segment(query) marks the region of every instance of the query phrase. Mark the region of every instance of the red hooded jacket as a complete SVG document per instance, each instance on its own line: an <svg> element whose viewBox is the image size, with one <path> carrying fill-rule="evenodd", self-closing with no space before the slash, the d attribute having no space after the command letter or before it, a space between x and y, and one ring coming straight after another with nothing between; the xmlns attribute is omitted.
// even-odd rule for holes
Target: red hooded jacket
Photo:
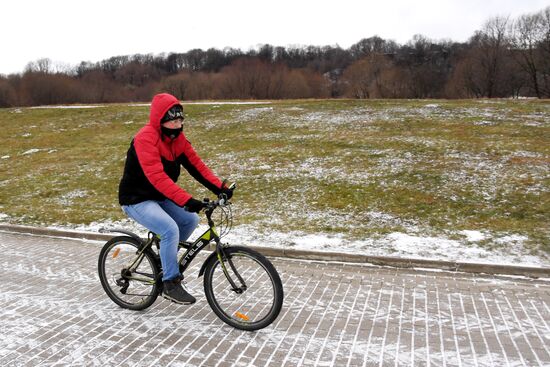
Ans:
<svg viewBox="0 0 550 367"><path fill-rule="evenodd" d="M154 96L151 106L149 122L137 134L132 141L128 151L123 175L119 187L119 204L124 205L130 205L149 200L160 200L169 199L183 207L192 196L175 183L180 175L180 167L183 166L193 177L210 190L216 194L221 193L222 181L203 163L183 133L172 140L161 133L160 120L171 107L180 104L175 97L169 94L164 93Z"/></svg>

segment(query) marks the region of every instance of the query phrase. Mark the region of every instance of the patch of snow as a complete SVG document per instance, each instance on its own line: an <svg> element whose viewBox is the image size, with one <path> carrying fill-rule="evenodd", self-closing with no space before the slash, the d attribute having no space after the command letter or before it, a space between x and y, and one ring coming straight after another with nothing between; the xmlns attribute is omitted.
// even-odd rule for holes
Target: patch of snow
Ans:
<svg viewBox="0 0 550 367"><path fill-rule="evenodd" d="M8 215L4 213L0 213L0 220L4 220L10 217L8 216L10 215Z"/></svg>
<svg viewBox="0 0 550 367"><path fill-rule="evenodd" d="M474 125L483 126L487 126L494 125L495 123L491 121L482 120L474 122Z"/></svg>
<svg viewBox="0 0 550 367"><path fill-rule="evenodd" d="M111 221L109 220L105 221L93 222L87 225L81 225L71 226L69 229L80 231L91 232L99 232L103 229L122 229L133 232L137 234L142 237L146 237L148 231L143 227L138 224L134 221L130 219L124 219L119 221ZM49 228L60 229L67 229L67 226L53 226Z"/></svg>
<svg viewBox="0 0 550 367"><path fill-rule="evenodd" d="M186 104L207 105L251 105L266 104L270 104L273 102L267 101L218 101L220 102L212 101L198 101L196 102L183 102L184 106Z"/></svg>
<svg viewBox="0 0 550 367"><path fill-rule="evenodd" d="M516 151L509 157L512 158L518 157L529 158L544 158L544 155L540 153L536 152L524 151Z"/></svg>
<svg viewBox="0 0 550 367"><path fill-rule="evenodd" d="M502 104L503 102L504 101L496 100L491 100L483 99L481 100L477 100L477 103L484 104Z"/></svg>
<svg viewBox="0 0 550 367"><path fill-rule="evenodd" d="M271 104L271 101L195 101L197 102L189 101L185 101L181 103L184 105L250 105L267 104ZM133 104L129 104L126 106L135 107L148 107L152 104L148 103L135 103Z"/></svg>
<svg viewBox="0 0 550 367"><path fill-rule="evenodd" d="M328 236L316 234L308 234L310 235L297 236L292 239L293 244L302 249L309 249L332 248L336 248L341 247L344 243L344 239L340 236Z"/></svg>
<svg viewBox="0 0 550 367"><path fill-rule="evenodd" d="M527 126L532 126L536 127L545 126L546 124L541 122L533 121L528 121L523 124Z"/></svg>
<svg viewBox="0 0 550 367"><path fill-rule="evenodd" d="M529 239L525 236L517 235L505 235L505 236L498 238L495 239L495 243L496 242L500 244L510 244L517 243L521 244Z"/></svg>
<svg viewBox="0 0 550 367"><path fill-rule="evenodd" d="M60 197L59 196L58 202L59 202L64 205L70 205L73 203L73 199L78 198L83 198L88 196L87 191L77 189L79 190L74 190L70 192L66 193Z"/></svg>
<svg viewBox="0 0 550 367"><path fill-rule="evenodd" d="M9 155L5 155L1 157L0 158L1 159L8 159L11 157Z"/></svg>
<svg viewBox="0 0 550 367"><path fill-rule="evenodd" d="M92 105L58 105L56 106L40 106L28 107L31 109L82 109L101 108L106 106Z"/></svg>
<svg viewBox="0 0 550 367"><path fill-rule="evenodd" d="M457 233L464 235L465 237L466 235L467 240L471 242L475 242L484 240L487 237L483 233L479 231L469 230L464 230Z"/></svg>
<svg viewBox="0 0 550 367"><path fill-rule="evenodd" d="M259 108L254 108L238 111L238 114L237 119L253 120L257 118L261 115L267 113L273 112L273 107L257 107Z"/></svg>
<svg viewBox="0 0 550 367"><path fill-rule="evenodd" d="M234 227L230 233L223 237L222 241L234 245L240 245L270 248L296 249L348 253L375 256L386 256L483 263L508 264L530 266L550 266L550 259L544 253L539 256L530 255L524 244L528 237L515 234L490 234L486 232L467 230L460 231L455 233L467 237L467 241L450 239L443 236L426 236L419 234L396 232L377 238L366 237L360 240L349 240L342 234L329 234L323 233L311 234L298 231L286 232L280 232L272 230L265 226L259 228L254 225L240 225ZM111 221L95 222L88 225L72 226L68 229L90 232L97 232L103 228L113 229L117 228L131 231L143 237L147 236L147 230L130 219L126 219L119 221ZM490 240L497 244L501 244L500 248L485 249L474 243L483 240ZM193 233L190 238L194 239L203 234L208 227L202 223ZM66 225L52 228L67 229ZM380 213L380 217L384 218L388 215ZM373 212L372 216L378 215Z"/></svg>
<svg viewBox="0 0 550 367"><path fill-rule="evenodd" d="M28 150L20 154L23 155L28 155L36 153L42 150L40 149L33 148L33 149Z"/></svg>
<svg viewBox="0 0 550 367"><path fill-rule="evenodd" d="M380 238L367 238L360 240L350 241L342 235L330 235L321 233L312 235L298 232L290 232L286 233L273 231L260 232L252 226L238 226L223 239L232 244L242 244L262 247L277 248L293 248L318 251L324 251L363 254L375 256L387 256L421 258L454 261L521 265L548 266L549 258L529 255L522 242L516 242L515 246L505 246L501 249L495 249L487 250L474 243L468 243L443 237L423 236L397 232L386 235ZM519 236L507 236L501 238L502 243L509 244L508 240L517 240L525 237Z"/></svg>

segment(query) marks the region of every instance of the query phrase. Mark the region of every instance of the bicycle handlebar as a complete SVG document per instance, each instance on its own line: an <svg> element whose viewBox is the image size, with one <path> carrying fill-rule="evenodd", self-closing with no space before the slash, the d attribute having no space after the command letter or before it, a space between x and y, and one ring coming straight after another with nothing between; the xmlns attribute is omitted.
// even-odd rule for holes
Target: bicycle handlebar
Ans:
<svg viewBox="0 0 550 367"><path fill-rule="evenodd" d="M218 200L212 201L211 201L207 198L203 199L203 204L205 204L205 208L207 212L212 211L219 206L225 206L229 204L231 204L230 203L227 198L224 194L220 194L219 196L218 194ZM230 185L228 189L232 191L236 188L236 183L234 183Z"/></svg>

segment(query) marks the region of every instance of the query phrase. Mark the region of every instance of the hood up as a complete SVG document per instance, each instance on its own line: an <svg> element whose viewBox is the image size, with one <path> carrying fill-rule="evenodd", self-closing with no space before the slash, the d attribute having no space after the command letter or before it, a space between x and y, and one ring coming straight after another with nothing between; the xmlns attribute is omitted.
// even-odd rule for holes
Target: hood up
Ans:
<svg viewBox="0 0 550 367"><path fill-rule="evenodd" d="M181 105L178 99L172 95L167 93L162 93L154 96L151 105L149 120L148 124L156 129L160 130L161 125L160 121L169 109L175 105Z"/></svg>

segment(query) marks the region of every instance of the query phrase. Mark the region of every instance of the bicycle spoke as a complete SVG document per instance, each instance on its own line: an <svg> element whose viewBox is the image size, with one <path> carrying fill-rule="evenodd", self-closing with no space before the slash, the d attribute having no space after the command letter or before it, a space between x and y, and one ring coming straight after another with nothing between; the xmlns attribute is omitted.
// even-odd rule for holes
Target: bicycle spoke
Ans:
<svg viewBox="0 0 550 367"><path fill-rule="evenodd" d="M111 299L121 307L133 309L142 309L147 307L154 302L158 295L156 283L156 270L153 259L150 254L146 253L137 254L142 245L138 241L122 237L120 240L114 239L108 242L104 247L100 256L100 277L103 287ZM128 268L128 264L132 264L132 270L123 270ZM105 277L106 274L111 274L110 278Z"/></svg>
<svg viewBox="0 0 550 367"><path fill-rule="evenodd" d="M233 269L235 269L241 274L241 277L247 285L247 289L241 294L236 293L232 288L223 271L220 264L212 282L216 299L229 317L239 322L245 321L254 322L260 320L266 316L272 308L274 303L274 293L271 280L263 267L255 261L245 256L231 256L234 264L231 270L228 269L230 276L235 276Z"/></svg>

